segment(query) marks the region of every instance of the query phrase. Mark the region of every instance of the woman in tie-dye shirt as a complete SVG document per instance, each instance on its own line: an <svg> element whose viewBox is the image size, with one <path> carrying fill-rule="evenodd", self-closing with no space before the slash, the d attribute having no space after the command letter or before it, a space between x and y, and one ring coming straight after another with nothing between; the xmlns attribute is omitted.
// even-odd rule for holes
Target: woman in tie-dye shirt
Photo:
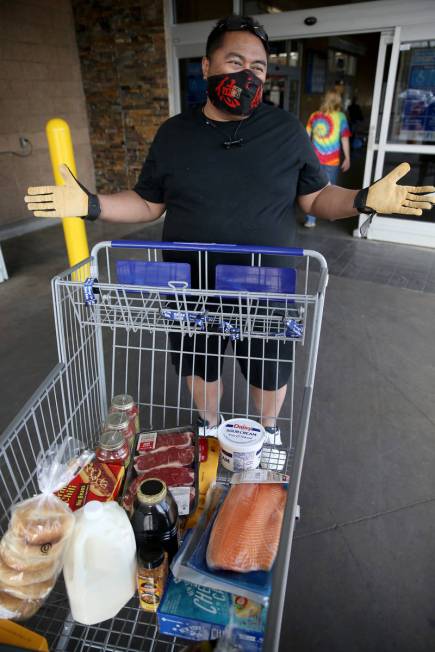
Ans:
<svg viewBox="0 0 435 652"><path fill-rule="evenodd" d="M349 138L351 134L345 114L341 110L342 106L341 95L334 90L330 90L326 94L319 110L311 114L307 123L306 129L311 139L316 154L322 167L327 174L331 183L336 184L340 164L341 146L344 153L344 159L340 169L345 172L350 168L350 159ZM317 220L314 216L306 215L305 227L311 228L315 226Z"/></svg>

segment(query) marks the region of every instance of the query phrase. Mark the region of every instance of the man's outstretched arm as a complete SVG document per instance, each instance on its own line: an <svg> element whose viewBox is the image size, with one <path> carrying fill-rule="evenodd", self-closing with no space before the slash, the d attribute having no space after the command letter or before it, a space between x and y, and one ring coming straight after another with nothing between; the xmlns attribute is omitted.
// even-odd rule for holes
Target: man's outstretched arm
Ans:
<svg viewBox="0 0 435 652"><path fill-rule="evenodd" d="M301 209L307 214L314 215L315 217L332 221L335 220L357 215L359 213L354 206L355 198L358 192L357 190L351 190L330 184L319 191L306 195L298 196L298 203Z"/></svg>
<svg viewBox="0 0 435 652"><path fill-rule="evenodd" d="M410 168L409 163L402 163L384 177L367 188L360 190L350 190L337 186L329 185L314 193L298 196L298 203L304 212L323 219L332 220L340 219L356 215L360 213L387 215L391 214L420 216L424 210L430 210L435 201L435 194L425 194L435 192L435 186L408 186L400 185L396 182L409 172Z"/></svg>
<svg viewBox="0 0 435 652"><path fill-rule="evenodd" d="M99 218L108 222L121 222L130 223L149 222L157 219L165 212L165 204L156 203L150 202L142 198L134 190L128 190L117 193L108 195L98 195L101 211Z"/></svg>
<svg viewBox="0 0 435 652"><path fill-rule="evenodd" d="M78 217L89 220L101 219L105 221L130 223L149 222L158 219L165 210L165 203L154 203L141 198L135 191L129 190L109 195L96 195L91 193L72 173L66 165L60 165L60 171L65 182L63 186L50 186L30 187L25 199L28 209L33 212L36 217Z"/></svg>

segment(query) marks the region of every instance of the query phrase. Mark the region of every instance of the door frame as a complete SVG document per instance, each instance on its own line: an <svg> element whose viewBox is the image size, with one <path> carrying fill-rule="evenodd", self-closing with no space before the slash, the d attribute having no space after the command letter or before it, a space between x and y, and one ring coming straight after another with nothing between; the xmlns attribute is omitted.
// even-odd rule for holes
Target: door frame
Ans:
<svg viewBox="0 0 435 652"><path fill-rule="evenodd" d="M424 25L418 26L414 25L410 30L397 25L394 30L385 30L381 34L369 131L369 135L364 174L363 187L370 185L371 181L380 179L384 174L385 155L390 152L402 153L405 161L407 153L431 154L435 156L435 145L388 143L388 137L398 65L401 51L407 49L407 43L414 41L433 41L433 30ZM435 248L435 223L389 217L380 217L376 216L368 230L367 239L379 240ZM384 100L382 117L380 121L379 137L376 138L379 122L379 113L386 56L386 49L388 44L392 44L391 54ZM359 228L368 217L364 215L360 215L358 227L354 232L354 236L360 237ZM377 153L376 164L373 165L375 151Z"/></svg>

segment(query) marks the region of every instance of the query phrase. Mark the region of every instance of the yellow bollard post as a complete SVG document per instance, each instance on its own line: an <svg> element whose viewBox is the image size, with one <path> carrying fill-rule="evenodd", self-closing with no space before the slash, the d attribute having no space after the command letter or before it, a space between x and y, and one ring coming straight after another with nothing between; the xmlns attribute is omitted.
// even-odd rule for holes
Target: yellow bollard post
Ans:
<svg viewBox="0 0 435 652"><path fill-rule="evenodd" d="M59 165L63 163L69 167L76 177L77 173L71 136L70 130L68 124L65 120L59 118L55 118L48 121L46 128L46 132L49 148L55 183L57 185L64 185L64 181L59 171ZM73 216L62 219L62 223L69 263L72 266L89 257L89 250L84 220Z"/></svg>

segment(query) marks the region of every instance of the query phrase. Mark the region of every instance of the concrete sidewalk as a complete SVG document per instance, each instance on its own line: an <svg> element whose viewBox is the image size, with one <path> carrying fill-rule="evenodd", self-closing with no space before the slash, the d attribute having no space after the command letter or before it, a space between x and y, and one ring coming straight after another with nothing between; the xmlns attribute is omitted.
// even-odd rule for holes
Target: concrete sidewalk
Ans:
<svg viewBox="0 0 435 652"><path fill-rule="evenodd" d="M432 339L435 296L363 282L332 277L327 298L311 422L300 496L302 516L296 529L288 589L282 650L333 652L426 652L435 649L434 612L435 560L433 549L435 530L435 406L433 399L435 357Z"/></svg>

